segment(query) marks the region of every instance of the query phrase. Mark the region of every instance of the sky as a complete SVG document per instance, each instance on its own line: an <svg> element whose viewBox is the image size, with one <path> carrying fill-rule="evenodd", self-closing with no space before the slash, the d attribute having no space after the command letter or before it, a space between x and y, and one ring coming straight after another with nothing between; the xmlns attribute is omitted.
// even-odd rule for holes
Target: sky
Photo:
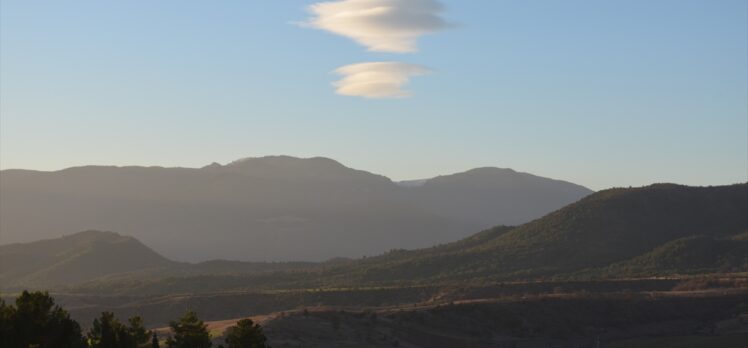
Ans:
<svg viewBox="0 0 748 348"><path fill-rule="evenodd" d="M388 176L395 180L426 178L488 165L571 181L595 189L666 182L694 185L717 185L748 181L748 1L637 0L621 1L458 0L234 1L83 1L3 0L0 4L0 168L54 170L81 165L146 165L196 167L264 155L322 156L333 158L348 166Z"/></svg>

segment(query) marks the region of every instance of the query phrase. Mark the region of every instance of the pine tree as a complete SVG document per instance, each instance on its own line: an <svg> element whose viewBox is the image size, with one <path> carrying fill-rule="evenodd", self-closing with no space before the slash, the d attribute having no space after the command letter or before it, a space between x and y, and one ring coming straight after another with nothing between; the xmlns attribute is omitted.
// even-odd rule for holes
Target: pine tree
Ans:
<svg viewBox="0 0 748 348"><path fill-rule="evenodd" d="M192 311L189 311L177 321L173 321L169 324L174 333L174 337L168 340L168 348L210 348L212 344L210 335L204 322L198 318L196 313Z"/></svg>
<svg viewBox="0 0 748 348"><path fill-rule="evenodd" d="M128 334L135 344L136 347L148 346L147 345L149 338L151 332L145 329L143 320L140 316L136 316L128 319L129 326L127 329Z"/></svg>
<svg viewBox="0 0 748 348"><path fill-rule="evenodd" d="M26 347L33 346L41 348L80 348L85 346L85 341L81 333L80 325L75 321L71 319L67 311L56 305L53 298L46 292L31 292L25 291L15 300L15 307L4 305L0 306L0 330L3 334L0 340L2 347ZM5 332L13 332L7 336Z"/></svg>
<svg viewBox="0 0 748 348"><path fill-rule="evenodd" d="M100 318L94 319L92 326L87 335L90 347L95 348L120 348L121 333L124 331L120 322L115 318L113 313L109 312L103 312Z"/></svg>
<svg viewBox="0 0 748 348"><path fill-rule="evenodd" d="M100 318L95 318L91 328L87 334L89 346L92 348L135 348L142 347L147 345L150 332L144 328L142 318L137 316L129 319L129 327L123 324L115 318L113 313L109 312L103 312Z"/></svg>
<svg viewBox="0 0 748 348"><path fill-rule="evenodd" d="M230 327L227 331L225 342L228 348L266 348L266 338L260 325L256 324L250 319L244 319L237 322L235 326Z"/></svg>

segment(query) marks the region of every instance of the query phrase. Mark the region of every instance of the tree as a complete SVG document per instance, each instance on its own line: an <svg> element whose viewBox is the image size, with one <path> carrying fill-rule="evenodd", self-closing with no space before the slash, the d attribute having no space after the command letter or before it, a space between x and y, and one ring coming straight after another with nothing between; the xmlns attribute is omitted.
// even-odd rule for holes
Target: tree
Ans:
<svg viewBox="0 0 748 348"><path fill-rule="evenodd" d="M227 330L225 342L229 348L266 348L266 338L260 325L256 324L250 319L244 319L239 321L238 321L236 325L231 327Z"/></svg>
<svg viewBox="0 0 748 348"><path fill-rule="evenodd" d="M196 313L192 311L188 311L177 321L171 321L170 326L175 335L167 341L168 348L209 348L212 344L210 335L204 322L198 318Z"/></svg>
<svg viewBox="0 0 748 348"><path fill-rule="evenodd" d="M115 318L113 313L109 312L103 312L100 318L95 318L91 328L87 334L89 346L93 348L131 348L146 347L149 340L150 332L144 328L142 318L137 316L133 317L128 320L129 326L123 324Z"/></svg>
<svg viewBox="0 0 748 348"><path fill-rule="evenodd" d="M124 329L119 321L115 318L113 313L109 312L103 312L100 318L94 319L92 326L87 334L89 346L93 348L126 348L121 346L120 342L124 333Z"/></svg>
<svg viewBox="0 0 748 348"><path fill-rule="evenodd" d="M150 331L145 329L143 320L140 316L136 316L128 319L129 326L127 330L131 339L135 342L136 347L147 347L151 333Z"/></svg>
<svg viewBox="0 0 748 348"><path fill-rule="evenodd" d="M0 346L5 347L10 347L13 345L12 336L14 332L14 326L13 320L15 313L15 309L11 306L7 306L4 301L0 298Z"/></svg>
<svg viewBox="0 0 748 348"><path fill-rule="evenodd" d="M2 304L0 308L0 330L3 334L1 339L2 347L14 348L19 347L25 348L32 346L43 348L78 348L85 347L85 343L80 326L76 321L72 320L67 312L55 304L54 299L46 292L31 292L25 291L15 300L15 307ZM8 336L8 331L13 333Z"/></svg>

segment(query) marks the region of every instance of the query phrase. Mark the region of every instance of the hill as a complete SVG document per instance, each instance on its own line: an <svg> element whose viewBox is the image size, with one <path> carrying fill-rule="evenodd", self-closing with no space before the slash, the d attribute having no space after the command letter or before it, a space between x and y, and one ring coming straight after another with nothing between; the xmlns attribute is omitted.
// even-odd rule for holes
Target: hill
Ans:
<svg viewBox="0 0 748 348"><path fill-rule="evenodd" d="M0 246L0 283L4 287L19 286L38 287L52 287L87 281L111 274L172 268L178 264L161 256L134 238L120 235L112 232L86 231L60 238L40 241L24 244L12 244Z"/></svg>
<svg viewBox="0 0 748 348"><path fill-rule="evenodd" d="M593 270L628 261L648 269L650 274L666 274L672 272L724 269L719 264L742 270L748 269L743 239L748 226L748 184L714 187L690 187L666 184L659 184L640 188L616 189L601 191L539 219L515 228L501 227L490 229L460 242L412 251L399 251L349 264L334 271L341 279L356 279L361 283L373 282L453 280L522 279L568 276L586 270ZM614 278L628 275L627 270L633 268L619 268L620 273L607 275ZM697 246L709 249L699 252L685 252ZM709 255L709 260L692 259L705 253ZM659 267L666 262L671 263L669 267ZM696 239L682 239L694 236L703 236ZM676 247L685 243L691 248ZM685 260L676 267L678 258ZM659 259L659 263L645 260ZM706 240L713 244L701 244Z"/></svg>
<svg viewBox="0 0 748 348"><path fill-rule="evenodd" d="M694 236L673 240L645 254L623 262L615 264L598 271L594 271L589 273L607 275L624 274L635 276L651 276L665 273L674 274L691 274L725 272L736 272L748 270L748 241L736 238L717 238L710 236Z"/></svg>
<svg viewBox="0 0 748 348"><path fill-rule="evenodd" d="M502 170L485 169L427 180L419 187L403 187L382 176L349 168L331 159L278 156L244 159L224 165L214 164L201 168L124 167L87 166L49 172L6 170L0 172L0 243L28 242L89 229L113 230L135 237L169 258L182 261L200 261L219 258L247 261L320 261L335 257L357 257L377 254L393 248L420 248L465 238L471 233L494 225L526 222L586 196L592 191L578 185Z"/></svg>

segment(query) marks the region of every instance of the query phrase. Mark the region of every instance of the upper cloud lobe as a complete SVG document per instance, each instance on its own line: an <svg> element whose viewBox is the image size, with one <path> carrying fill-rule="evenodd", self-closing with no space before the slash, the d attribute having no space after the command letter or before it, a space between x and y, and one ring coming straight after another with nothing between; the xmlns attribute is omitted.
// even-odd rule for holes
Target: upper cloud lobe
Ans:
<svg viewBox="0 0 748 348"><path fill-rule="evenodd" d="M313 27L348 37L365 46L371 51L399 53L417 52L417 39L422 36L449 27L448 23L440 17L443 7L437 0L342 0L340 1L322 2L310 6L310 11L314 16L306 23Z"/></svg>
<svg viewBox="0 0 748 348"><path fill-rule="evenodd" d="M408 83L411 77L430 73L429 69L418 65L396 62L369 62L344 66L336 69L336 73L344 77L340 80L335 82L336 92L341 95L362 97L375 99L402 98L410 96L411 93L403 89L403 86Z"/></svg>

